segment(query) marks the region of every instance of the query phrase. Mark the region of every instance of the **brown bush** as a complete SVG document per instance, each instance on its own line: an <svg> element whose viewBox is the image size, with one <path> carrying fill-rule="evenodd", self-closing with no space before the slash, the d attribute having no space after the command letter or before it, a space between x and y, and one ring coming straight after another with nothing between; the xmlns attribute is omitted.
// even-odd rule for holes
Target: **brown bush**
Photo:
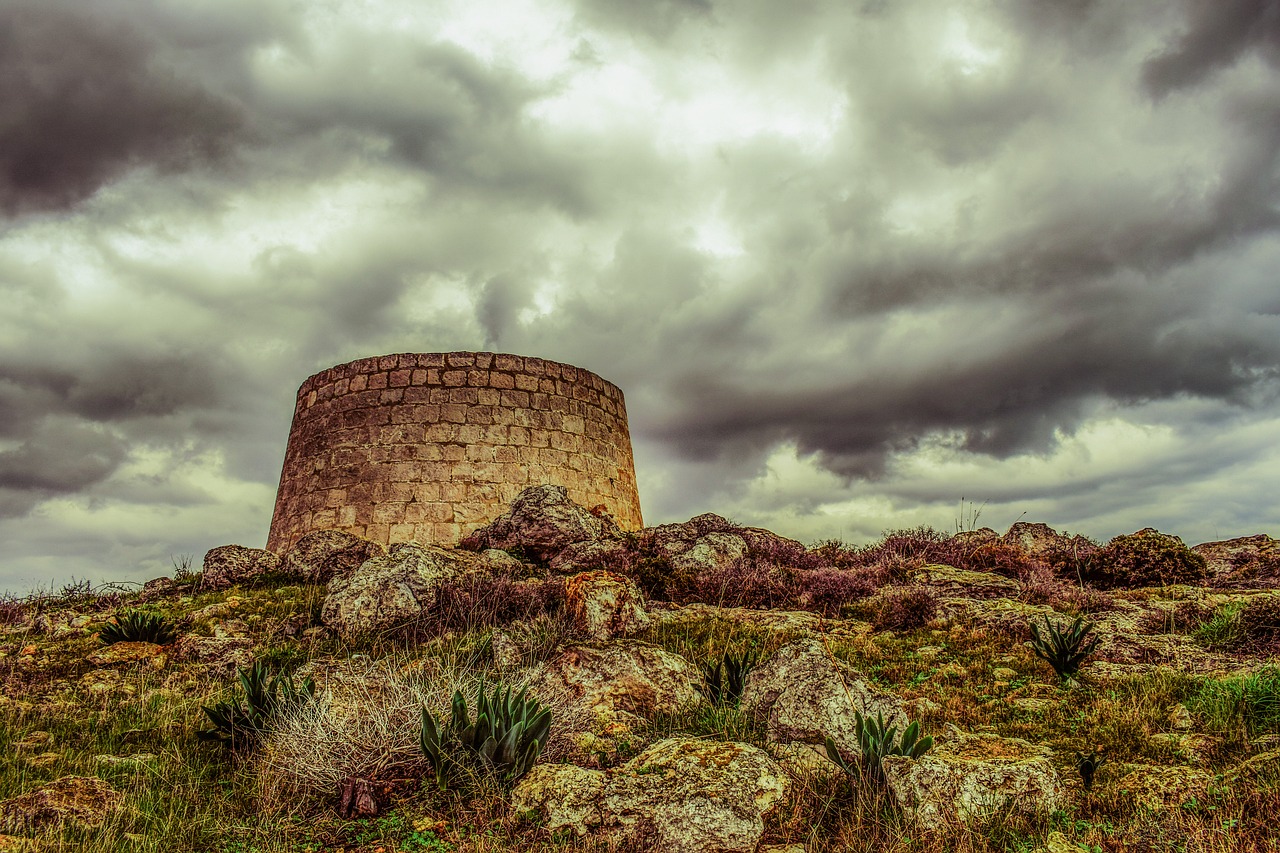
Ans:
<svg viewBox="0 0 1280 853"><path fill-rule="evenodd" d="M797 604L801 609L819 613L828 618L840 617L846 605L871 595L890 581L887 571L877 567L861 569L842 569L826 567L801 573L798 578L799 594Z"/></svg>
<svg viewBox="0 0 1280 853"><path fill-rule="evenodd" d="M1205 558L1186 547L1180 538L1148 528L1131 535L1118 536L1089 558L1087 566L1082 566L1081 575L1085 582L1102 589L1180 584L1202 584L1208 576Z"/></svg>
<svg viewBox="0 0 1280 853"><path fill-rule="evenodd" d="M426 618L427 624L419 627L463 631L501 625L517 620L528 619L542 613L555 614L563 608L565 593L562 579L549 577L539 580L516 581L507 576L482 573L471 573L444 582L437 588L435 604Z"/></svg>
<svg viewBox="0 0 1280 853"><path fill-rule="evenodd" d="M784 608L794 603L796 596L796 572L789 567L781 566L764 559L748 556L721 565L701 569L693 579L684 601L694 601L721 606L760 609Z"/></svg>
<svg viewBox="0 0 1280 853"><path fill-rule="evenodd" d="M1029 555L1020 547L1000 541L993 541L980 544L967 551L953 554L953 565L958 568L974 571L991 572L1020 581L1047 571L1047 566Z"/></svg>
<svg viewBox="0 0 1280 853"><path fill-rule="evenodd" d="M936 615L938 601L935 593L927 587L915 586L890 590L884 594L875 613L873 624L879 630L908 630L922 627Z"/></svg>
<svg viewBox="0 0 1280 853"><path fill-rule="evenodd" d="M1258 597L1248 604L1239 614L1238 622L1243 640L1239 650L1249 654L1267 657L1280 655L1280 596Z"/></svg>

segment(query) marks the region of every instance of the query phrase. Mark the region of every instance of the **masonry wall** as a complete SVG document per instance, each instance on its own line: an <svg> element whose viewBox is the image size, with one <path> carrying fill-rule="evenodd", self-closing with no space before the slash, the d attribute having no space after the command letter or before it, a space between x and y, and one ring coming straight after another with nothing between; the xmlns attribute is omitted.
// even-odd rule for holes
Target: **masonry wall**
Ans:
<svg viewBox="0 0 1280 853"><path fill-rule="evenodd" d="M518 493L530 485L562 484L576 502L591 509L602 504L624 530L643 527L623 395L617 387L586 370L550 361L504 354L458 352L386 355L337 366L308 378L299 389L267 548L282 554L307 531L338 528L386 544L410 540L449 545L502 513Z"/></svg>

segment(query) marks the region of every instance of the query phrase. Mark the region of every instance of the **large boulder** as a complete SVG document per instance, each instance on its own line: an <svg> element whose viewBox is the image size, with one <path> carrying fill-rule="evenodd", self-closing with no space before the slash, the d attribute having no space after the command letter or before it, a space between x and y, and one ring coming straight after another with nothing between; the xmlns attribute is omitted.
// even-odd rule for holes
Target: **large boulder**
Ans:
<svg viewBox="0 0 1280 853"><path fill-rule="evenodd" d="M569 646L554 658L533 668L528 677L530 693L545 697L565 697L584 709L600 713L619 711L645 716L658 712L674 713L682 707L699 701L702 676L685 658L649 644L636 641L617 641L598 648L587 646Z"/></svg>
<svg viewBox="0 0 1280 853"><path fill-rule="evenodd" d="M1034 557L1044 556L1068 545L1072 541L1046 524L1026 522L1015 522L1001 539L1005 543L1019 547L1028 554Z"/></svg>
<svg viewBox="0 0 1280 853"><path fill-rule="evenodd" d="M901 756L887 756L882 759L882 769L891 794L911 820L922 828L953 830L963 826L978 826L995 816L1010 811L1031 817L1043 817L1062 805L1064 797L1063 785L1051 760L1052 750L1021 739L1000 737L989 734L966 734L952 726L931 751L917 759Z"/></svg>
<svg viewBox="0 0 1280 853"><path fill-rule="evenodd" d="M280 558L271 551L237 545L227 545L214 548L207 552L204 558L200 584L203 589L222 589L251 580L263 574L278 572L281 566Z"/></svg>
<svg viewBox="0 0 1280 853"><path fill-rule="evenodd" d="M381 544L350 533L338 530L316 530L303 535L283 557L282 569L285 573L313 583L326 583L335 577L349 575L370 559L386 555L387 551Z"/></svg>
<svg viewBox="0 0 1280 853"><path fill-rule="evenodd" d="M69 825L93 828L101 825L112 811L119 806L123 796L105 780L97 777L64 776L40 788L22 795L0 801L0 826L11 832L41 831Z"/></svg>
<svg viewBox="0 0 1280 853"><path fill-rule="evenodd" d="M857 736L855 712L872 717L882 715L887 723L902 729L907 723L900 698L866 683L853 668L829 654L820 639L807 637L786 645L750 672L742 697L742 706L745 711L766 722L768 740L782 743L799 742L820 744L829 736L844 753L858 755L861 751Z"/></svg>
<svg viewBox="0 0 1280 853"><path fill-rule="evenodd" d="M580 837L585 835L590 827L598 827L602 824L601 803L607 778L604 772L567 764L563 765L541 764L534 767L518 781L511 794L511 807L518 814L538 814L543 827L550 832L568 829Z"/></svg>
<svg viewBox="0 0 1280 853"><path fill-rule="evenodd" d="M763 818L789 791L788 774L761 750L748 744L678 737L662 740L644 750L610 777L602 801L605 822L618 828L616 833L624 844L660 853L719 853L723 851L755 851L763 832Z"/></svg>
<svg viewBox="0 0 1280 853"><path fill-rule="evenodd" d="M1208 571L1217 583L1230 586L1280 587L1280 541L1264 534L1204 543L1194 546L1191 550L1205 559Z"/></svg>
<svg viewBox="0 0 1280 853"><path fill-rule="evenodd" d="M566 608L576 633L592 640L607 640L637 633L647 627L650 622L643 595L634 582L627 577L603 571L578 574L565 580Z"/></svg>
<svg viewBox="0 0 1280 853"><path fill-rule="evenodd" d="M407 625L422 617L435 603L437 590L443 581L452 579L473 568L478 558L470 554L417 543L401 543L393 546L389 555L368 560L351 574L337 577L330 581L322 612L323 623L345 640Z"/></svg>
<svg viewBox="0 0 1280 853"><path fill-rule="evenodd" d="M478 552L488 548L522 551L530 560L547 562L570 544L621 537L621 531L608 515L595 515L570 499L565 487L556 485L541 485L526 489L518 495L508 512L464 538L459 547Z"/></svg>
<svg viewBox="0 0 1280 853"><path fill-rule="evenodd" d="M1017 581L992 572L976 572L943 565L931 564L909 571L909 578L913 583L930 588L939 598L963 598L967 599L1018 598L1023 586Z"/></svg>

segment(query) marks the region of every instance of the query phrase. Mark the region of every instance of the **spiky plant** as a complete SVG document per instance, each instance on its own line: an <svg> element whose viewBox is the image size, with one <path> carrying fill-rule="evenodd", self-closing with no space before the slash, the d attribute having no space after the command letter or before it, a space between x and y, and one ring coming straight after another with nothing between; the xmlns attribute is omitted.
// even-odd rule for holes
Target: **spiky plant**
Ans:
<svg viewBox="0 0 1280 853"><path fill-rule="evenodd" d="M531 768L548 740L552 715L523 690L513 696L510 687L495 685L491 695L486 695L483 679L478 688L475 720L471 721L468 706L460 689L452 697L450 722L443 729L425 705L422 710L421 748L431 766L437 788L444 791L458 771L468 766L475 767L507 783L518 778Z"/></svg>
<svg viewBox="0 0 1280 853"><path fill-rule="evenodd" d="M739 657L735 657L725 652L721 659L713 665L709 663L703 663L704 683L702 690L712 705L719 707L737 707L740 703L748 674L758 662L758 654L748 651Z"/></svg>
<svg viewBox="0 0 1280 853"><path fill-rule="evenodd" d="M1075 765L1081 777L1083 786L1086 792L1091 790L1097 770L1105 763L1107 758L1096 748L1088 753L1076 753L1075 760Z"/></svg>
<svg viewBox="0 0 1280 853"><path fill-rule="evenodd" d="M199 737L206 740L216 740L233 749L243 746L256 744L270 728L275 717L313 699L315 687L313 679L307 676L300 685L295 685L292 677L278 674L269 677L267 665L256 661L250 669L237 668L241 694L201 708L214 727L196 732Z"/></svg>
<svg viewBox="0 0 1280 853"><path fill-rule="evenodd" d="M1098 635L1088 636L1094 625L1083 621L1083 617L1077 617L1069 628L1051 623L1046 615L1044 619L1046 633L1042 635L1038 626L1033 621L1030 626L1032 637L1031 643L1033 652L1050 664L1061 681L1077 673L1084 659L1095 650L1100 641Z"/></svg>
<svg viewBox="0 0 1280 853"><path fill-rule="evenodd" d="M163 614L136 610L122 612L116 615L115 622L108 622L99 630L99 640L108 645L120 642L148 642L165 645L173 642L176 636L176 628Z"/></svg>
<svg viewBox="0 0 1280 853"><path fill-rule="evenodd" d="M918 722L909 723L897 741L897 726L887 726L883 713L878 713L876 718L864 717L855 710L855 723L861 754L857 762L849 761L842 755L831 737L826 737L824 743L828 757L848 775L863 775L879 781L883 780L882 759L887 756L904 756L916 759L928 752L932 748L934 740L930 735L920 739L920 727Z"/></svg>

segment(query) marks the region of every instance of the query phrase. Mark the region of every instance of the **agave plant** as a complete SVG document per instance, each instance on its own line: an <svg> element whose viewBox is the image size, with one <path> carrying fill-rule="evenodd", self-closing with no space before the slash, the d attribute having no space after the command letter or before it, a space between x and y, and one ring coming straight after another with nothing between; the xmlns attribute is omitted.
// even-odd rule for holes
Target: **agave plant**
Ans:
<svg viewBox="0 0 1280 853"><path fill-rule="evenodd" d="M1088 636L1094 625L1083 621L1083 617L1077 617L1069 628L1050 623L1047 614L1044 618L1046 633L1042 635L1038 626L1032 621L1030 628L1033 636L1031 642L1033 651L1052 666L1059 679L1065 679L1077 673L1085 658L1095 650L1100 641L1098 635Z"/></svg>
<svg viewBox="0 0 1280 853"><path fill-rule="evenodd" d="M897 736L897 726L888 726L881 712L874 720L855 711L856 732L861 750L860 760L856 765L844 758L831 737L826 737L824 743L828 757L848 775L865 775L877 780L883 780L882 759L886 756L905 756L915 759L927 753L933 747L933 739L930 735L921 739L919 722L911 722L902 733L900 740L895 740Z"/></svg>
<svg viewBox="0 0 1280 853"><path fill-rule="evenodd" d="M1097 770L1107 761L1106 757L1096 749L1088 753L1076 753L1075 760L1075 765L1080 775L1085 792L1091 790Z"/></svg>
<svg viewBox="0 0 1280 853"><path fill-rule="evenodd" d="M725 652L721 659L713 665L709 663L703 663L704 681L703 693L714 706L720 707L739 706L747 677L751 670L758 662L758 654L749 651L736 658Z"/></svg>
<svg viewBox="0 0 1280 853"><path fill-rule="evenodd" d="M219 741L232 748L255 743L268 731L278 715L289 711L314 698L314 680L308 676L299 686L294 684L292 677L279 674L269 677L267 666L258 661L249 669L237 668L242 695L220 701L211 706L201 707L214 728L196 731L201 739Z"/></svg>
<svg viewBox="0 0 1280 853"><path fill-rule="evenodd" d="M176 636L175 626L162 614L137 610L118 613L114 622L108 622L99 630L99 637L102 642L108 645L123 641L134 642L148 642L164 645L173 642Z"/></svg>
<svg viewBox="0 0 1280 853"><path fill-rule="evenodd" d="M550 711L542 708L536 699L526 696L525 689L513 696L510 687L495 685L491 695L486 695L483 679L478 688L476 717L473 722L461 690L455 691L452 699L450 723L443 729L425 705L422 710L421 748L432 768L437 788L444 791L457 771L468 765L476 766L506 782L513 781L531 768L548 740L551 722Z"/></svg>

